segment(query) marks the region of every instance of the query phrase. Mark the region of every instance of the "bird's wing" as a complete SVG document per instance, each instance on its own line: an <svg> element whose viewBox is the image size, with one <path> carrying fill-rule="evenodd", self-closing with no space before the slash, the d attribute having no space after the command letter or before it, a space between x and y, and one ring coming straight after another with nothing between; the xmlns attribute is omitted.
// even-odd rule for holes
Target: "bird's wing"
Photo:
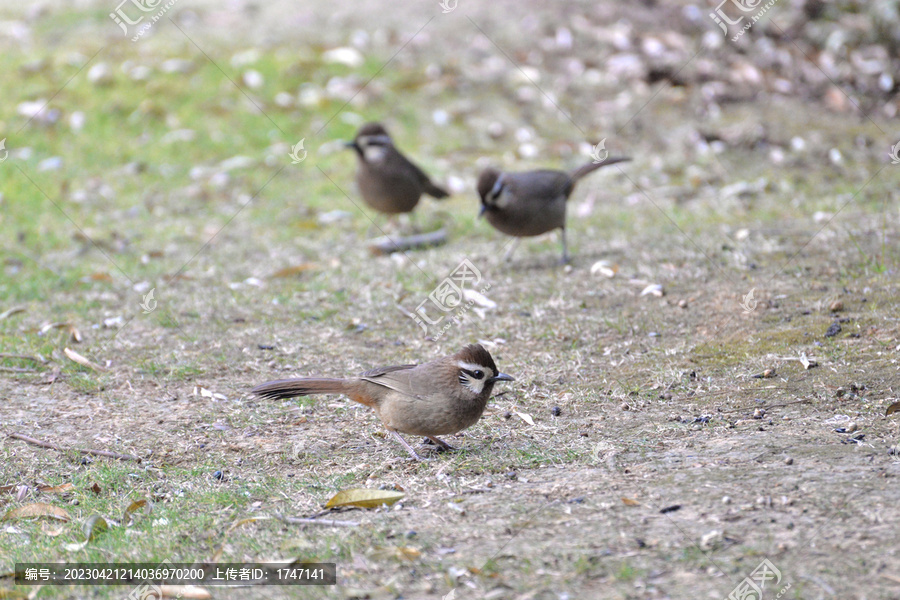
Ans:
<svg viewBox="0 0 900 600"><path fill-rule="evenodd" d="M385 367L373 369L362 374L360 378L371 383L377 384L414 399L423 399L425 396L416 392L417 388L426 391L427 387L416 384L421 377L416 377L417 371L412 370L419 365L404 365L400 366Z"/></svg>
<svg viewBox="0 0 900 600"><path fill-rule="evenodd" d="M426 193L435 198L440 199L447 197L450 194L445 190L431 181L429 176L420 169L417 165L401 154L406 167L415 179L419 181Z"/></svg>
<svg viewBox="0 0 900 600"><path fill-rule="evenodd" d="M572 190L574 183L570 175L562 171L552 170L538 170L527 172L505 174L504 179L505 183L518 195L524 195L542 198L549 202L561 195L568 197Z"/></svg>

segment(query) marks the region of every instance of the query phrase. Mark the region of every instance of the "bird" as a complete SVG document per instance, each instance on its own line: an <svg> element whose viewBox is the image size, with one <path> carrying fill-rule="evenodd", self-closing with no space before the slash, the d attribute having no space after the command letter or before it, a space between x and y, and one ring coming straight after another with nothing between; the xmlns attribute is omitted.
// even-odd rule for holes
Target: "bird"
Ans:
<svg viewBox="0 0 900 600"><path fill-rule="evenodd" d="M269 399L279 399L318 394L342 394L373 409L385 427L416 460L423 460L399 433L423 436L438 446L439 450L453 450L451 446L436 436L457 433L475 424L480 418L491 395L495 383L501 381L514 381L513 377L499 371L490 353L481 344L472 344L464 347L455 354L417 365L413 364L375 368L352 378L335 378L313 377L271 381L252 388L251 392L258 397Z"/></svg>
<svg viewBox="0 0 900 600"><path fill-rule="evenodd" d="M346 147L354 149L358 158L356 182L363 199L370 207L385 214L392 215L411 212L417 205L423 193L438 199L447 198L449 194L446 190L437 185L417 166L396 149L390 136L382 124L375 122L370 122L361 126L352 142L345 143Z"/></svg>
<svg viewBox="0 0 900 600"><path fill-rule="evenodd" d="M557 228L561 229L562 254L561 263L569 262L565 233L567 201L578 181L583 177L601 167L631 160L627 157L616 157L589 163L571 172L556 170L537 170L521 172L503 172L490 167L483 170L478 179L477 188L482 204L480 213L494 228L505 234L517 237L537 236ZM506 257L512 253L512 247Z"/></svg>

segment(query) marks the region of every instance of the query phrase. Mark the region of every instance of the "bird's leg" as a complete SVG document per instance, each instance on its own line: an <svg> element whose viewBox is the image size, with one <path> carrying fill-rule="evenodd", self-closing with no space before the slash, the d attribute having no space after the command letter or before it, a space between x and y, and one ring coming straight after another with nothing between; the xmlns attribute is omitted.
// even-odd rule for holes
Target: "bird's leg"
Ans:
<svg viewBox="0 0 900 600"><path fill-rule="evenodd" d="M434 436L426 436L426 439L430 440L439 447L441 451L446 451L455 450L455 448L442 440Z"/></svg>
<svg viewBox="0 0 900 600"><path fill-rule="evenodd" d="M560 263L562 264L566 264L569 262L570 258L568 254L567 247L566 237L565 233L565 229L564 227L560 229L561 233L562 255Z"/></svg>
<svg viewBox="0 0 900 600"><path fill-rule="evenodd" d="M418 461L423 461L424 459L418 455L415 451L400 435L397 431L391 429L390 431L393 435L403 446L414 459Z"/></svg>
<svg viewBox="0 0 900 600"><path fill-rule="evenodd" d="M504 255L503 259L505 262L509 262L513 253L517 246L520 241L520 238L514 238L509 248Z"/></svg>

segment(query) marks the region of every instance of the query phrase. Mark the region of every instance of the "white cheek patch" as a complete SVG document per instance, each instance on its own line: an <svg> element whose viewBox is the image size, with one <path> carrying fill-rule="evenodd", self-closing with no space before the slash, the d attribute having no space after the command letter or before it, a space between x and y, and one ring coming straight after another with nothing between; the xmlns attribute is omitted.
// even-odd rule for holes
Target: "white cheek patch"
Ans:
<svg viewBox="0 0 900 600"><path fill-rule="evenodd" d="M458 361L458 368L473 371L480 371L484 372L486 378L492 377L495 375L490 368L482 365L467 362L463 361Z"/></svg>
<svg viewBox="0 0 900 600"><path fill-rule="evenodd" d="M480 380L472 378L467 373L460 373L460 383L467 388L476 395L481 393L483 389L484 385L484 379Z"/></svg>
<svg viewBox="0 0 900 600"><path fill-rule="evenodd" d="M382 146L368 145L363 147L363 155L365 160L370 163L378 163L383 161L386 154L386 149Z"/></svg>

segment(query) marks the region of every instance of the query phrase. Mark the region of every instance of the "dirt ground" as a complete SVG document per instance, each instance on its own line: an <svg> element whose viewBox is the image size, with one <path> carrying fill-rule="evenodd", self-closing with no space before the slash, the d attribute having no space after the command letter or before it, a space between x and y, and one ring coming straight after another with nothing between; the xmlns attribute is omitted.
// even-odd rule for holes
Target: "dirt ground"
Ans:
<svg viewBox="0 0 900 600"><path fill-rule="evenodd" d="M900 598L900 413L885 414L900 397L899 167L889 153L900 140L893 89L870 91L853 73L883 56L872 45L835 52L834 63L812 41L829 22L802 22L800 8L777 5L737 43L725 38L703 8L680 2L455 2L294 4L177 1L143 38L132 43L106 15L114 6L96 2L1 9L0 40L13 65L2 77L0 124L9 156L0 163L0 228L4 270L0 287L0 576L20 562L317 561L337 563L336 587L205 588L212 598L467 598L572 600L586 598ZM247 394L252 385L285 376L354 374L379 365L427 361L481 341L515 382L499 385L480 423L448 441L459 449L413 463L367 408L337 397L264 402ZM478 219L474 180L489 163L508 170L578 167L602 139L610 154L634 158L582 180L570 201L568 235L573 262L561 267L556 234L523 241L508 262L501 258L510 241ZM392 221L363 209L352 181L353 156L337 148L365 120L385 120L399 145L455 193L444 203L423 199L413 220ZM477 269L487 301L425 332L408 316L465 259ZM440 227L449 233L444 246L385 256L371 254L368 238ZM389 508L322 511L329 497L348 488L402 490L406 497ZM0 597L121 598L127 587L22 587L0 577ZM66 518L16 518L11 512L38 502L67 511ZM289 523L285 517L349 520L350 527ZM82 455L84 447L131 455L141 462ZM94 535L83 527L94 513L108 519L109 529ZM18 433L71 450L59 452L12 437ZM129 517L125 508L143 498L153 509ZM763 584L762 595L740 595L746 579ZM23 105L40 100L49 105L38 115ZM73 362L72 349L95 366Z"/></svg>

